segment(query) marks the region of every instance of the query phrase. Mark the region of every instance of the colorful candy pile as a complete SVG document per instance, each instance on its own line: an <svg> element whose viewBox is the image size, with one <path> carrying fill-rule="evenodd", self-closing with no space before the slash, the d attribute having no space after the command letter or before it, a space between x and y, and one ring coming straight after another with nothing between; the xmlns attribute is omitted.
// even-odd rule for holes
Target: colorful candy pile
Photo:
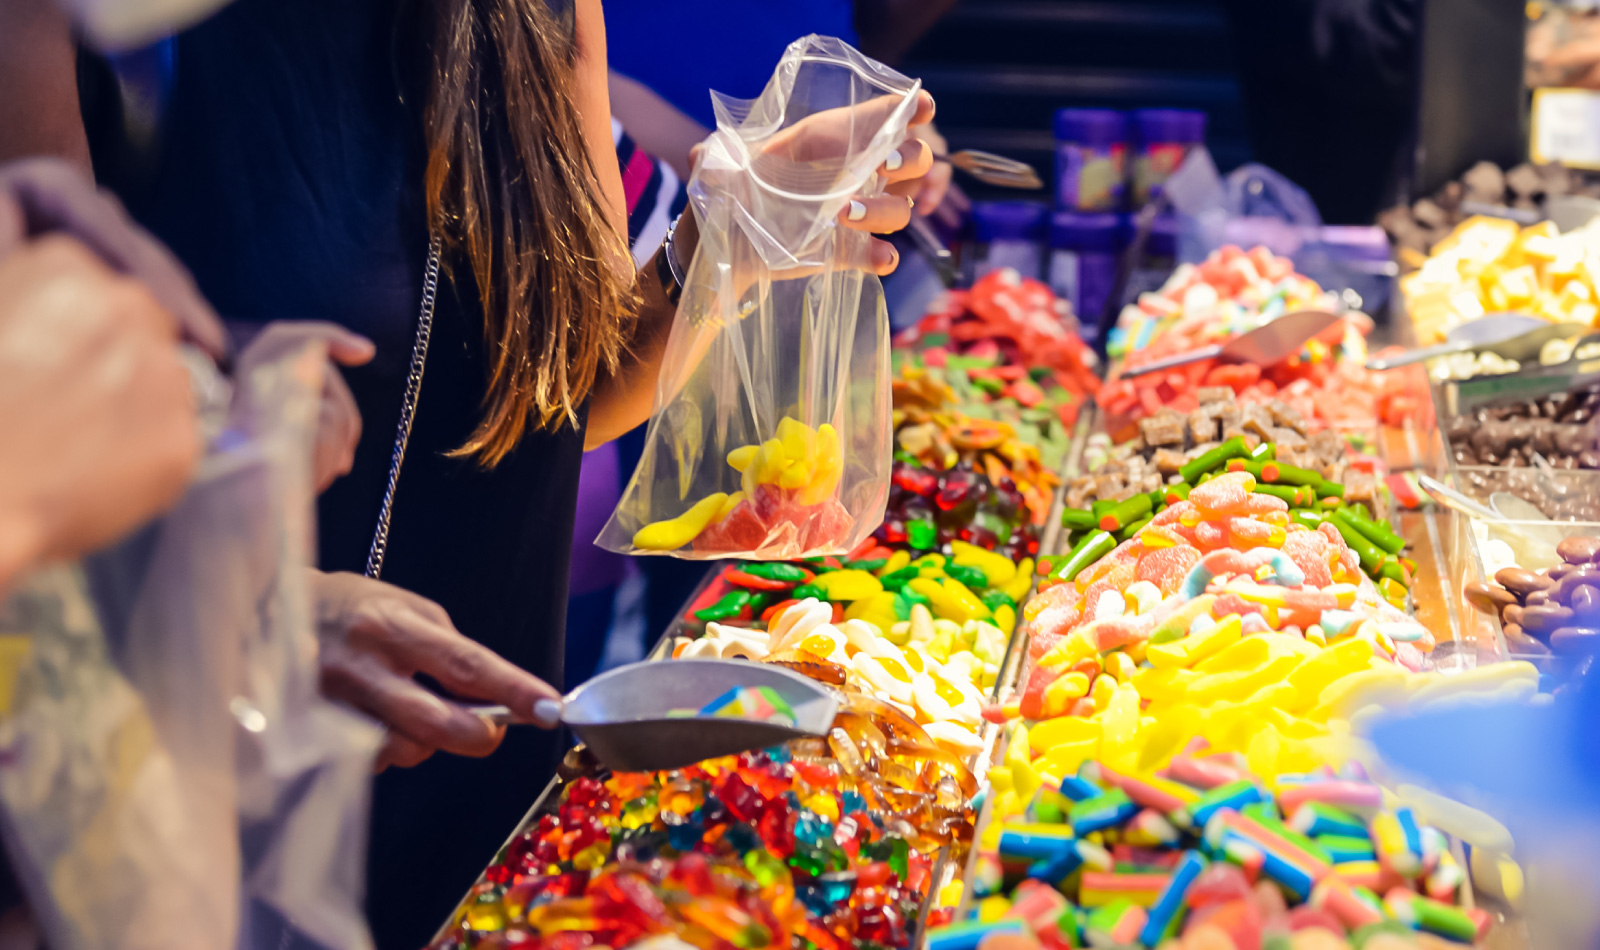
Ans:
<svg viewBox="0 0 1600 950"><path fill-rule="evenodd" d="M1425 420L1432 409L1425 374L1417 372L1368 373L1366 339L1373 325L1363 314L1345 314L1342 336L1330 344L1331 330L1308 343L1299 354L1271 368L1204 360L1157 373L1108 380L1098 399L1107 416L1105 428L1117 443L1134 437L1136 421L1166 408L1186 414L1199 408L1198 393L1206 387L1228 387L1242 405L1265 404L1275 399L1294 407L1312 428L1372 426L1379 421L1398 424L1407 418ZM1308 279L1293 273L1291 263L1259 247L1247 253L1231 247L1219 250L1198 267L1180 267L1160 293L1141 296L1138 306L1125 309L1119 329L1124 366L1132 367L1225 340L1291 312L1307 309L1336 310L1337 302Z"/></svg>
<svg viewBox="0 0 1600 950"><path fill-rule="evenodd" d="M1092 759L1062 780L1033 790L1024 812L995 823L981 848L972 882L972 918L930 931L928 950L975 950L987 935L1009 932L1030 935L1043 947L1125 947L1253 950L1267 946L1333 948L1388 946L1377 935L1390 934L1395 946L1413 946L1416 932L1470 945L1485 936L1489 914L1459 905L1465 872L1444 833L1420 823L1409 807L1386 805L1384 793L1358 769L1277 775L1272 788L1251 774L1241 756L1191 748L1156 773L1141 778Z"/></svg>
<svg viewBox="0 0 1600 950"><path fill-rule="evenodd" d="M790 948L797 937L818 948L905 947L929 882L934 854L941 846L971 841L972 774L951 757L936 750L913 722L865 697L847 694L844 709L827 740L801 740L772 750L704 762L679 771L576 778L563 789L558 803L498 854L434 945L439 950L518 945L576 950L591 946L625 946L651 935L669 934L704 950Z"/></svg>
<svg viewBox="0 0 1600 950"><path fill-rule="evenodd" d="M1549 220L1525 228L1508 219L1478 216L1463 221L1448 238L1438 243L1418 270L1401 278L1401 287L1421 344L1440 342L1456 326L1489 313L1512 312L1531 313L1556 322L1595 324L1600 317L1597 271L1600 266L1600 226L1592 224L1562 235Z"/></svg>
<svg viewBox="0 0 1600 950"><path fill-rule="evenodd" d="M1000 268L979 279L970 290L950 290L918 324L895 341L903 353L921 349L928 365L944 365L948 356L984 357L996 351L1005 365L1048 368L1055 371L1052 381L1080 402L1100 389L1100 381L1094 371L1096 356L1079 337L1066 300L1056 297L1045 282L1021 277L1014 268Z"/></svg>
<svg viewBox="0 0 1600 950"><path fill-rule="evenodd" d="M1223 751L1244 751L1258 775L1307 770L1324 760L1319 747L1330 735L1329 721L1340 711L1340 696L1323 692L1336 680L1404 681L1408 672L1422 669L1435 638L1385 597L1362 570L1361 557L1345 538L1348 522L1333 516L1313 527L1290 516L1288 503L1275 495L1254 492L1256 478L1247 472L1230 472L1199 485L1120 545L1097 527L1091 549L1112 550L1100 557L1079 554L1055 565L1023 612L1031 631L1029 654L1035 663L1016 708L994 711L1041 722L1028 734L1035 751L1059 775L1088 758L1158 762L1199 736Z"/></svg>
<svg viewBox="0 0 1600 950"><path fill-rule="evenodd" d="M1016 607L1030 587L1033 561L1027 557L1020 563L957 539L949 543L951 557L930 553L914 558L905 550L890 552L888 557L842 562L826 558L805 564L746 564L726 572L700 596L708 599L728 585L726 593L691 614L706 624L702 636L676 638L674 657L735 657L800 663L798 668L827 682L853 684L914 717L940 747L960 756L971 755L982 746L977 734L983 697L993 687L1016 619ZM740 585L767 587L759 592Z"/></svg>
<svg viewBox="0 0 1600 950"><path fill-rule="evenodd" d="M1318 469L1299 467L1279 458L1277 444L1263 441L1253 446L1245 436L1236 436L1199 454L1188 454L1166 484L1145 491L1145 483L1107 482L1111 476L1098 477L1083 492L1105 490L1110 497L1096 500L1088 508L1065 507L1061 518L1073 546L1064 563L1050 569L1052 575L1069 579L1151 524L1172 522L1164 513L1171 507L1193 497L1192 491L1215 480L1237 485L1246 483L1235 476L1248 476L1249 494L1272 497L1276 502L1254 501L1250 515L1271 515L1274 507L1281 504L1284 515L1269 518L1312 529L1328 523L1390 602L1404 607L1415 565L1399 555L1406 546L1385 521L1374 517L1380 506L1370 474L1362 480L1360 498L1343 483L1326 478L1323 471L1342 471L1337 463ZM1205 552L1224 546L1280 546L1285 535L1231 523L1224 537L1202 528L1197 537ZM1252 543L1249 536L1233 537L1235 531L1259 532L1266 540ZM1068 497L1069 504L1082 496L1076 491Z"/></svg>
<svg viewBox="0 0 1600 950"><path fill-rule="evenodd" d="M1201 265L1181 264L1158 291L1141 295L1134 305L1126 307L1110 336L1109 353L1123 357L1144 350L1159 338L1175 333L1197 346L1220 341L1251 330L1284 314L1308 309L1331 310L1337 306L1337 296L1323 290L1316 282L1295 272L1292 261L1258 245L1247 252L1229 245L1214 251Z"/></svg>
<svg viewBox="0 0 1600 950"><path fill-rule="evenodd" d="M1365 505L1374 513L1387 507L1380 493L1381 462L1355 453L1355 445L1362 441L1353 434L1342 437L1328 429L1313 431L1303 416L1292 407L1275 400L1265 405L1238 406L1231 390L1221 387L1200 390L1198 408L1186 416L1165 408L1138 423L1139 436L1115 446L1105 432L1092 435L1084 447L1083 464L1088 473L1068 484L1064 503L1070 508L1084 508L1096 502L1119 501L1184 481L1183 472L1213 454L1232 455L1240 442L1249 453L1271 456L1282 467L1313 473L1298 476L1310 488L1313 474L1327 482L1344 485L1344 500Z"/></svg>

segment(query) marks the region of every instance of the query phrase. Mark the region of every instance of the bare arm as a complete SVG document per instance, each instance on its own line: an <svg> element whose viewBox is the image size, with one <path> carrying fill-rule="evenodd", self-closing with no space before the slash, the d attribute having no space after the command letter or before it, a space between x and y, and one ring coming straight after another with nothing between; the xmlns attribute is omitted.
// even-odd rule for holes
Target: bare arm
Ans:
<svg viewBox="0 0 1600 950"><path fill-rule="evenodd" d="M5 0L0 3L0 97L0 162L28 156L56 156L67 160L86 172L90 171L90 156L80 108L76 75L76 51L69 21L53 0Z"/></svg>
<svg viewBox="0 0 1600 950"><path fill-rule="evenodd" d="M679 110L644 84L611 70L608 75L612 115L619 120L626 131L643 150L664 160L682 180L687 180L691 170L689 157L691 149L709 135L709 130Z"/></svg>
<svg viewBox="0 0 1600 950"><path fill-rule="evenodd" d="M955 4L955 0L858 0L856 7L856 21L862 51L876 59L892 65L898 63L918 40Z"/></svg>

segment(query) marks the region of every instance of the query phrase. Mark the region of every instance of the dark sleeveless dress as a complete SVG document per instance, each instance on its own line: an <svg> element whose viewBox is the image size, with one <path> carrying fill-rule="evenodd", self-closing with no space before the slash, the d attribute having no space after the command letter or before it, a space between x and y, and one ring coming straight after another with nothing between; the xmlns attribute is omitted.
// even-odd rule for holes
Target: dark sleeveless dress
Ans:
<svg viewBox="0 0 1600 950"><path fill-rule="evenodd" d="M320 502L320 567L360 573L371 541L391 453L417 317L426 252L419 101L402 102L405 70L425 61L406 38L422 11L397 11L393 0L239 0L176 39L172 96L154 173L138 184L120 183L130 209L192 269L203 292L227 320L315 319L337 322L374 339L378 355L370 366L344 371L361 409L364 429L354 468ZM492 471L443 455L463 443L479 418L485 385L481 314L467 268L465 286L442 283L414 431L396 497L384 580L439 602L464 634L560 687L569 556L583 437L581 427L531 434ZM561 737L523 726L511 729L497 753L479 761L441 754L414 769L390 769L376 779L369 846L368 912L378 946L387 950L415 950L425 944L553 774ZM117 149L96 135L96 165L105 180L118 184Z"/></svg>

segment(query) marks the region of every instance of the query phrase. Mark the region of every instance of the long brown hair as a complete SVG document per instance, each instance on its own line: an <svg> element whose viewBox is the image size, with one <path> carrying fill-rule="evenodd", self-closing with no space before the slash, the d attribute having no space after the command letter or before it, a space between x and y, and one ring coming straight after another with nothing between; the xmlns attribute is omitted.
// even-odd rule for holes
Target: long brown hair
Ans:
<svg viewBox="0 0 1600 950"><path fill-rule="evenodd" d="M427 210L449 250L465 252L484 311L488 376L483 418L465 444L453 452L492 467L515 447L530 423L538 430L576 422L576 410L593 387L599 369L615 369L634 312L632 287L609 266L624 239L607 223L573 95L575 47L546 0L434 0L433 72L425 111Z"/></svg>

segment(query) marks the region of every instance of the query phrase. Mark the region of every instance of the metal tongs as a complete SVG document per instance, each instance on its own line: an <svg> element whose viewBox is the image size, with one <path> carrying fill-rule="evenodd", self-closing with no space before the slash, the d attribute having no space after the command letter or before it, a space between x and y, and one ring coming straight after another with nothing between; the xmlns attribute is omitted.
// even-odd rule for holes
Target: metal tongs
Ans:
<svg viewBox="0 0 1600 950"><path fill-rule="evenodd" d="M997 187L1030 190L1042 188L1043 182L1031 166L1023 162L992 153L974 150L962 150L946 155L935 155L935 161L947 163L967 173L981 182Z"/></svg>
<svg viewBox="0 0 1600 950"><path fill-rule="evenodd" d="M826 736L838 709L838 695L827 686L782 666L738 660L683 659L628 664L602 674L566 694L561 719L603 764L616 771L658 771L680 768L707 759L773 746L795 738ZM737 687L770 687L792 707L794 724L749 719L682 714L682 710L697 710ZM469 710L495 724L518 725L527 722L504 706L478 706Z"/></svg>

